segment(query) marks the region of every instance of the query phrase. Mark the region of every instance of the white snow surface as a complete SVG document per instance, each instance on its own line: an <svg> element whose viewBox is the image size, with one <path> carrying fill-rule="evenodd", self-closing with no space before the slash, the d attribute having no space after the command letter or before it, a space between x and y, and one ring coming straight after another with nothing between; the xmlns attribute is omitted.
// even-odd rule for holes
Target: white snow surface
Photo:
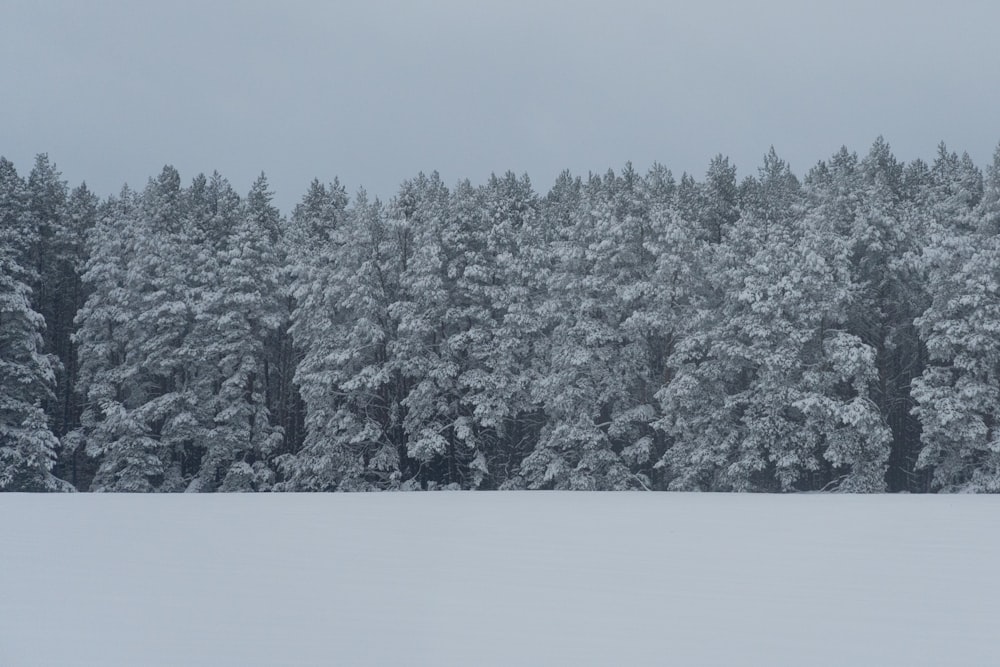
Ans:
<svg viewBox="0 0 1000 667"><path fill-rule="evenodd" d="M55 666L146 667L213 666L520 665L1000 665L1000 498L993 496L736 495L652 493L440 493L275 495L0 495L0 665L7 667Z"/></svg>

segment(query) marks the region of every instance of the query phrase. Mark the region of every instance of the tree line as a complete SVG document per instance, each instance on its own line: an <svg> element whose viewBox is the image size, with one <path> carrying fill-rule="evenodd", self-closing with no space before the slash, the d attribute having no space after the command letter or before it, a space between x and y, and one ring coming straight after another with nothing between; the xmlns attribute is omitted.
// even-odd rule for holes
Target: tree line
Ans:
<svg viewBox="0 0 1000 667"><path fill-rule="evenodd" d="M83 185L71 190L45 154L25 178L4 158L0 169L0 489L124 491L307 491L417 489L633 489L772 491L998 491L1000 479L1000 149L986 171L941 145L934 161L899 162L880 138L862 158L844 148L799 179L772 149L755 175L741 179L726 157L715 157L701 181L656 165L643 175L631 167L583 178L564 172L545 196L514 173L448 187L436 173L407 180L389 202L315 180L287 218L275 207L265 175L243 197L218 173L184 182L168 165L142 189L101 200Z"/></svg>

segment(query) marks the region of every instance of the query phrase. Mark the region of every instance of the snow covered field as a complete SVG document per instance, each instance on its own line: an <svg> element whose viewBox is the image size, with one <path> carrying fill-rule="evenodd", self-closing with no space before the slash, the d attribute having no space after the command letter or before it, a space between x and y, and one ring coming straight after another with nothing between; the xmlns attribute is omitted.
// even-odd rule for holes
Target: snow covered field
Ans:
<svg viewBox="0 0 1000 667"><path fill-rule="evenodd" d="M886 496L521 493L512 492L339 495L0 495L0 666L184 667L188 666L403 665L981 665L1000 664L1000 499L994 496Z"/></svg>

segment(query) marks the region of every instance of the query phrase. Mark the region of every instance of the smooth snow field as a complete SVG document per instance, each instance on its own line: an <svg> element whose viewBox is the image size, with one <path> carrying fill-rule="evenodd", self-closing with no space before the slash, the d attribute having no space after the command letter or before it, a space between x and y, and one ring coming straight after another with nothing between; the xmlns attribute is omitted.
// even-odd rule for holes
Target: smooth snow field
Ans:
<svg viewBox="0 0 1000 667"><path fill-rule="evenodd" d="M443 492L309 495L0 495L0 665L127 667L248 666L637 665L1000 665L1000 498L993 496L883 496Z"/></svg>

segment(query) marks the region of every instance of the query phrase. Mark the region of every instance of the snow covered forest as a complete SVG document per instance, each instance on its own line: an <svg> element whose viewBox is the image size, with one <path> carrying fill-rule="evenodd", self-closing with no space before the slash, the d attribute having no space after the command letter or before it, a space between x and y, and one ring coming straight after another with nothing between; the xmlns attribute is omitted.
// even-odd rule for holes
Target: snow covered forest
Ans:
<svg viewBox="0 0 1000 667"><path fill-rule="evenodd" d="M547 194L536 193L527 176L497 175L481 186L421 174L404 183L388 203L315 180L287 218L277 210L263 174L243 196L218 173L186 181L169 165L141 190L102 200L82 185L72 190L43 154L25 177L5 158L0 166L0 490L297 491L409 489L596 489L909 492L1000 491L1000 149L986 171L942 145L933 162L900 162L881 138L862 156L844 149L798 178L772 150L754 176L741 179L726 157L716 157L701 180L656 166L644 175L630 167L584 178L563 172Z"/></svg>

